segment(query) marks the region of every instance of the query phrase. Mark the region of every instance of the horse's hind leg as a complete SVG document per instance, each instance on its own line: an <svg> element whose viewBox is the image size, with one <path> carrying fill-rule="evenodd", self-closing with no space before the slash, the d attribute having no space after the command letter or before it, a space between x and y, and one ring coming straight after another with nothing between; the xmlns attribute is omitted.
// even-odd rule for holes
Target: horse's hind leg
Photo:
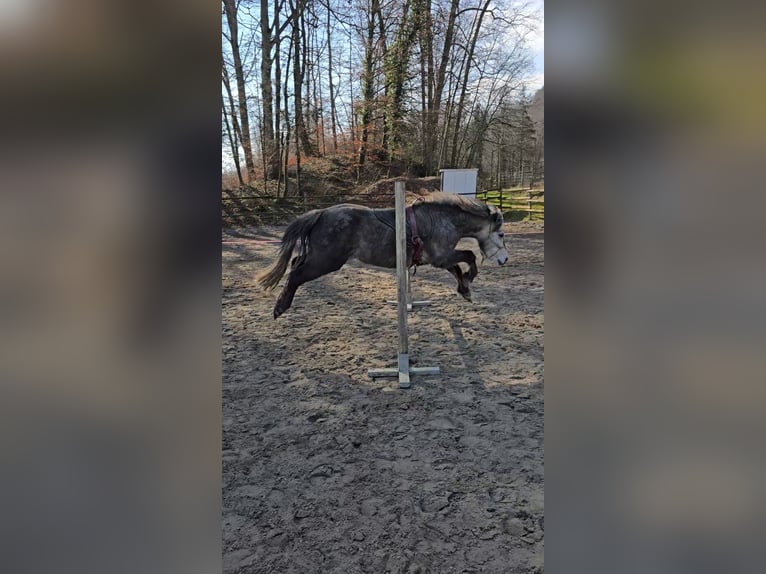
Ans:
<svg viewBox="0 0 766 574"><path fill-rule="evenodd" d="M310 254L302 260L294 262L295 264L288 276L288 279L277 300L273 313L275 319L289 309L292 304L297 288L305 283L332 272L339 270L347 260L347 257L341 257L324 254L324 259Z"/></svg>

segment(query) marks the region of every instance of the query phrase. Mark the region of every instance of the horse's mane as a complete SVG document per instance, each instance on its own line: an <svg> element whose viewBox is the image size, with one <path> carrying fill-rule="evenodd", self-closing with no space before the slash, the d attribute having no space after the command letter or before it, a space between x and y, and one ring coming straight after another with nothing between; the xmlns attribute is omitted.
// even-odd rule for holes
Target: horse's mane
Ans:
<svg viewBox="0 0 766 574"><path fill-rule="evenodd" d="M494 206L489 205L472 198L462 196L454 193L433 192L421 197L420 201L431 204L457 207L461 210L476 216L485 218L492 214Z"/></svg>

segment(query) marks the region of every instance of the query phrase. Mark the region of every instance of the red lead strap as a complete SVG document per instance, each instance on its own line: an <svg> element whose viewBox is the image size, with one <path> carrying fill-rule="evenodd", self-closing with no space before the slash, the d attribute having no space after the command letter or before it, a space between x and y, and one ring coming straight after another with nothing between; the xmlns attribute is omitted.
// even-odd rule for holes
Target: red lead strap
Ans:
<svg viewBox="0 0 766 574"><path fill-rule="evenodd" d="M407 217L412 233L413 250L412 261L412 265L416 266L420 264L421 257L423 250L423 243L418 234L416 220L413 208L411 206L406 208Z"/></svg>

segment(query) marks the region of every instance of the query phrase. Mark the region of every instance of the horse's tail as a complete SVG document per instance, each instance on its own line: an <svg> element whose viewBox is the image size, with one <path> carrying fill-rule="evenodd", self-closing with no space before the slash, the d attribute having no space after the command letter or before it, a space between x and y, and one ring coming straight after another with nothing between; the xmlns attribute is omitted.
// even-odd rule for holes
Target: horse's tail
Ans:
<svg viewBox="0 0 766 574"><path fill-rule="evenodd" d="M286 271L288 262L298 240L302 240L297 260L300 261L304 259L307 253L308 245L308 236L321 215L321 210L312 210L293 221L286 230L282 238L277 260L267 269L256 275L256 282L265 289L271 289L275 288Z"/></svg>

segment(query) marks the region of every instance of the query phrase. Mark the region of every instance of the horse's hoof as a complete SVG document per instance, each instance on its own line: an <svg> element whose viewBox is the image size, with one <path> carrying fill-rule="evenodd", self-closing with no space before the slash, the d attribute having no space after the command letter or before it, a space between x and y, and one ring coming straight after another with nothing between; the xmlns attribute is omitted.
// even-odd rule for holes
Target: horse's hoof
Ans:
<svg viewBox="0 0 766 574"><path fill-rule="evenodd" d="M471 302L472 302L471 293L469 292L463 292L465 293L460 293L461 295L466 301Z"/></svg>

